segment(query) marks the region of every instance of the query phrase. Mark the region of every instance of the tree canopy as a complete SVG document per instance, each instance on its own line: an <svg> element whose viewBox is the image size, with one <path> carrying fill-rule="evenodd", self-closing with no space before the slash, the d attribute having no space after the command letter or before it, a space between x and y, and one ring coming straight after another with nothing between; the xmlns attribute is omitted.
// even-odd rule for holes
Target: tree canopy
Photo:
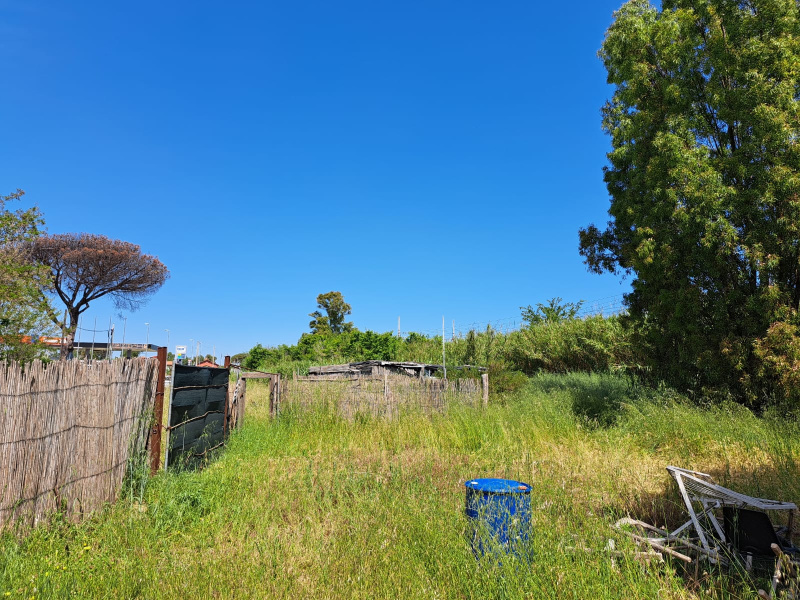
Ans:
<svg viewBox="0 0 800 600"><path fill-rule="evenodd" d="M751 400L782 390L776 364L791 365L792 347L799 349L797 333L800 286L800 21L795 0L664 0L661 11L644 0L631 0L617 12L599 53L615 91L602 112L604 130L611 136L612 146L604 176L611 201L609 223L604 230L592 225L580 231L580 251L591 271L624 273L634 277L626 304L654 374L686 389L717 388Z"/></svg>
<svg viewBox="0 0 800 600"><path fill-rule="evenodd" d="M42 215L35 206L24 209L11 210L7 206L12 202L21 201L26 192L18 189L15 193L0 197L0 359L28 360L41 356L43 349L37 342L40 335L49 333L50 326L47 317L48 304L40 297L38 283L43 274L43 269L32 260L26 244L40 235L44 222Z"/></svg>
<svg viewBox="0 0 800 600"><path fill-rule="evenodd" d="M537 303L536 308L531 305L524 307L520 307L521 311L522 321L527 327L531 327L542 324L560 323L565 320L576 319L583 304L583 300L575 303L569 302L564 302L560 296L549 300L547 304Z"/></svg>
<svg viewBox="0 0 800 600"><path fill-rule="evenodd" d="M351 306L345 302L341 293L337 291L330 292L318 295L317 300L317 306L319 310L310 313L312 320L309 325L311 329L312 333L332 333L336 334L353 330L353 322L345 322L345 317L351 313ZM320 311L325 311L325 315Z"/></svg>
<svg viewBox="0 0 800 600"><path fill-rule="evenodd" d="M35 238L29 242L30 253L34 260L48 268L49 272L48 282L51 290L67 307L68 323L63 322L55 312L51 311L51 318L54 323L66 330L66 342L62 350L62 358L71 353L79 317L95 299L108 295L119 309L136 310L156 291L162 286L169 276L167 268L155 257L142 253L138 245L100 235L82 233L78 234L59 234Z"/></svg>

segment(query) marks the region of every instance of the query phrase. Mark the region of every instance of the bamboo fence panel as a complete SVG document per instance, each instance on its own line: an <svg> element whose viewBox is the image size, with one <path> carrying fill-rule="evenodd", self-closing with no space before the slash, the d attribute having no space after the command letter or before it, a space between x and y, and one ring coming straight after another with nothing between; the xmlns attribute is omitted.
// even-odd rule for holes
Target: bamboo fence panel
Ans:
<svg viewBox="0 0 800 600"><path fill-rule="evenodd" d="M89 513L116 499L130 458L145 451L157 381L157 359L145 359L85 362L76 360L44 364L38 361L23 366L12 362L0 365L0 526L14 522L35 525L57 510L74 517Z"/></svg>
<svg viewBox="0 0 800 600"><path fill-rule="evenodd" d="M318 408L335 411L350 420L361 414L387 418L395 418L404 412L421 411L427 414L444 411L450 403L477 405L483 400L480 380L469 378L448 380L433 378L420 378L385 372L362 376L335 376L324 378L299 378L293 381L287 380L282 384L280 408L295 406L306 408Z"/></svg>

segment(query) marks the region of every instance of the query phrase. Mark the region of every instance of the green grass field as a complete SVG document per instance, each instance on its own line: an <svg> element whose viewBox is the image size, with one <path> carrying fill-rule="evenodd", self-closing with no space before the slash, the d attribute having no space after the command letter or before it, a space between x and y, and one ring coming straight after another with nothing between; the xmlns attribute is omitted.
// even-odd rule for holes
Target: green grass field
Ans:
<svg viewBox="0 0 800 600"><path fill-rule="evenodd" d="M674 562L644 566L627 556L612 557L604 550L612 537L618 550L635 549L610 526L625 514L667 527L679 524L682 514L677 493L664 467L670 464L711 472L722 483L746 493L795 501L800 499L798 425L775 416L758 418L738 405L700 409L671 394L631 388L624 380L610 376L571 375L535 377L520 394L493 398L488 408L452 407L447 414L430 417L410 415L394 421L359 420L349 423L327 413L284 414L276 421L268 420L263 388L249 385L246 425L232 436L226 452L201 473L161 474L143 487L129 486L120 502L77 526L57 519L27 535L7 531L0 542L0 598L487 598L753 598L762 581L702 565L687 569ZM475 561L467 541L463 483L473 477L507 477L533 484L533 563Z"/></svg>

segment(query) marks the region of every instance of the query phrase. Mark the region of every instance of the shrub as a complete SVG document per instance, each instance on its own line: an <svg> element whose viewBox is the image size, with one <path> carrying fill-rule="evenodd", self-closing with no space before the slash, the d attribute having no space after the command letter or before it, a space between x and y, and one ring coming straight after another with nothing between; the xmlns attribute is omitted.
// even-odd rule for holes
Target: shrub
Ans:
<svg viewBox="0 0 800 600"><path fill-rule="evenodd" d="M770 326L765 336L754 342L754 353L758 361L755 381L751 382L744 378L750 393L751 404L764 405L770 398L796 407L800 398L800 337L797 326L786 322L776 322ZM759 390L760 394L756 394L755 390Z"/></svg>
<svg viewBox="0 0 800 600"><path fill-rule="evenodd" d="M509 336L510 347L507 359L516 368L530 374L541 371L556 373L564 373L576 371L591 372L609 371L630 363L633 358L627 332L617 317L594 316L584 319L565 320L555 323L537 325L514 333Z"/></svg>
<svg viewBox="0 0 800 600"><path fill-rule="evenodd" d="M525 375L541 372L559 373L621 371L636 372L638 363L630 341L630 335L618 317L595 316L584 319L545 320L526 329L505 334L488 327L482 331L471 330L465 338L446 339L446 358L448 367L464 365L494 365L490 380L492 391L517 389L525 383ZM414 332L404 339L389 333L351 331L338 334L304 334L295 346L280 346L273 348L254 347L243 362L245 368L283 372L302 371L312 364L327 364L374 360L395 360L440 364L442 359L442 336L427 337ZM456 378L455 370L447 374Z"/></svg>
<svg viewBox="0 0 800 600"><path fill-rule="evenodd" d="M506 393L512 393L518 391L528 383L528 377L520 371L506 368L502 365L497 363L492 363L489 367L489 389L491 394Z"/></svg>

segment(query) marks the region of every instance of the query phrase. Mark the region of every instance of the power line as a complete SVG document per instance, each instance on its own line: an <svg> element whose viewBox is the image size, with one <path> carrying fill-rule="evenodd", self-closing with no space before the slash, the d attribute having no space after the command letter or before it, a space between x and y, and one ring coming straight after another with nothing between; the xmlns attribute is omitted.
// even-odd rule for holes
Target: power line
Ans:
<svg viewBox="0 0 800 600"><path fill-rule="evenodd" d="M78 327L75 329L78 329L82 331L91 332L107 332L111 330L109 329L96 329L88 328Z"/></svg>

